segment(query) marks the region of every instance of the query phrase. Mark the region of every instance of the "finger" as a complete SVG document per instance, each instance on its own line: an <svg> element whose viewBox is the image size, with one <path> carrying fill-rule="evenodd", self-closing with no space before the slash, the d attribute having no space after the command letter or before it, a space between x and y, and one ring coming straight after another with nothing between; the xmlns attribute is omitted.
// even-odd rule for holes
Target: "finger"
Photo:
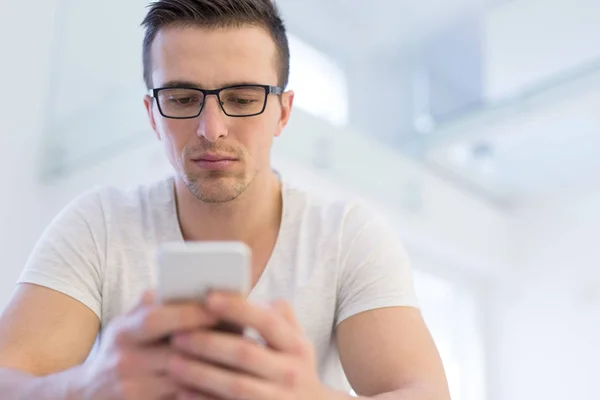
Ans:
<svg viewBox="0 0 600 400"><path fill-rule="evenodd" d="M120 323L117 340L131 343L146 344L154 342L165 338L176 332L186 331L214 326L217 321L215 317L209 313L200 305L196 303L182 303L184 304L162 305L146 306L137 310L123 318Z"/></svg>
<svg viewBox="0 0 600 400"><path fill-rule="evenodd" d="M151 290L146 290L142 295L141 300L141 304L146 305L151 305L155 303L156 301L156 294L155 290L149 289Z"/></svg>
<svg viewBox="0 0 600 400"><path fill-rule="evenodd" d="M177 384L169 377L167 375L163 376L150 376L138 379L125 381L113 387L114 394L114 398L125 399L137 399L160 400L176 396L179 388Z"/></svg>
<svg viewBox="0 0 600 400"><path fill-rule="evenodd" d="M272 307L279 312L286 321L298 329L303 330L301 326L295 315L294 311L291 305L288 301L282 299L278 299L272 303Z"/></svg>
<svg viewBox="0 0 600 400"><path fill-rule="evenodd" d="M174 353L174 349L169 345L158 346L139 348L123 353L118 359L116 368L126 376L136 377L145 376L149 374L163 374L168 372L168 366L170 358Z"/></svg>
<svg viewBox="0 0 600 400"><path fill-rule="evenodd" d="M207 331L199 331L191 333L173 336L172 343L174 348L185 354L208 362L248 373L261 378L286 384L295 371L293 370L294 364L290 357L260 345L236 335Z"/></svg>
<svg viewBox="0 0 600 400"><path fill-rule="evenodd" d="M221 400L217 398L216 397L200 393L201 392L185 389L180 389L180 390L176 398L178 400Z"/></svg>
<svg viewBox="0 0 600 400"><path fill-rule="evenodd" d="M238 295L231 295L223 293L213 293L208 297L206 305L209 311L213 313L218 319L242 326L252 328L258 332L267 343L271 347L279 351L297 353L303 352L305 344L302 337L294 326L287 322L276 310L255 305Z"/></svg>
<svg viewBox="0 0 600 400"><path fill-rule="evenodd" d="M135 306L133 307L132 312L134 312L146 306L152 305L154 302L156 297L155 292L154 290L145 290L140 296Z"/></svg>
<svg viewBox="0 0 600 400"><path fill-rule="evenodd" d="M285 394L280 386L247 375L234 372L196 360L191 360L176 356L172 360L170 367L170 375L177 383L218 398L231 399L260 400L280 400L285 397Z"/></svg>

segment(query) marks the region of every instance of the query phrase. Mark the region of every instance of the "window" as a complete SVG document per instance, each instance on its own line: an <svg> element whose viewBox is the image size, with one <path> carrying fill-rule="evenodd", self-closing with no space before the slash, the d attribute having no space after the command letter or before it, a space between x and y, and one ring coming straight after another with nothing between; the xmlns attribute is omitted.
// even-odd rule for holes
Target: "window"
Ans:
<svg viewBox="0 0 600 400"><path fill-rule="evenodd" d="M290 34L289 41L291 57L290 64L290 79L288 87L296 93L294 104L301 109L313 115L323 118L336 126L344 126L348 120L349 106L347 80L344 72L331 58L294 36Z"/></svg>
<svg viewBox="0 0 600 400"><path fill-rule="evenodd" d="M415 275L416 288L424 318L433 336L443 361L449 383L452 399L467 400L485 400L485 371L483 337L478 304L476 292L467 285L460 285L430 274L416 270Z"/></svg>

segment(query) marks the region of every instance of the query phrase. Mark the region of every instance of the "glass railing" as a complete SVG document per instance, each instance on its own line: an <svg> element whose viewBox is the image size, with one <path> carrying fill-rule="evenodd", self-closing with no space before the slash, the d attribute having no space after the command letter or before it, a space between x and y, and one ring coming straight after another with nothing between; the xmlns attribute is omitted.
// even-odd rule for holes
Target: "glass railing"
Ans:
<svg viewBox="0 0 600 400"><path fill-rule="evenodd" d="M49 178L72 172L84 165L96 162L123 148L153 135L149 132L142 101L145 90L141 76L141 45L143 32L138 23L142 21L148 0L129 0L125 2L114 2L112 7L99 3L70 0L59 0L54 40L51 50L51 62L43 138L42 177Z"/></svg>
<svg viewBox="0 0 600 400"><path fill-rule="evenodd" d="M489 129L516 120L542 113L547 110L586 95L596 95L600 89L600 59L561 73L549 79L538 82L523 88L519 92L507 97L481 104L474 105L451 115L447 115L436 123L437 127L427 138L430 142L438 144L455 139L458 135L463 136Z"/></svg>

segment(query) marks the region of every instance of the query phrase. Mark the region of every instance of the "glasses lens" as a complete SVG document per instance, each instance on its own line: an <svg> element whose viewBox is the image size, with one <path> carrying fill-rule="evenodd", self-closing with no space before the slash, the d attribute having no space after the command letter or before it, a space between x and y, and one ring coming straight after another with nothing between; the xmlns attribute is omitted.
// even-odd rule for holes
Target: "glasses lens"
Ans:
<svg viewBox="0 0 600 400"><path fill-rule="evenodd" d="M204 101L204 97L201 91L190 89L173 88L160 90L158 97L163 114L168 117L179 118L189 118L198 115Z"/></svg>
<svg viewBox="0 0 600 400"><path fill-rule="evenodd" d="M244 116L262 113L266 100L266 93L264 88L259 86L258 87L251 86L247 87L235 87L224 90L220 93L220 97L225 113L231 116Z"/></svg>

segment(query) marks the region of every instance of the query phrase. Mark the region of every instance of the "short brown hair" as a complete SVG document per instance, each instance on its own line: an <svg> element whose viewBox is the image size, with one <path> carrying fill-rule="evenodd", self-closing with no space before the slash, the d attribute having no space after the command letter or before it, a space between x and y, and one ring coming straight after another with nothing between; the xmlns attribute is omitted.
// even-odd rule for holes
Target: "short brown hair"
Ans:
<svg viewBox="0 0 600 400"><path fill-rule="evenodd" d="M262 26L270 33L277 47L279 70L279 84L282 88L286 88L289 78L289 46L285 27L277 7L272 0L158 0L148 5L149 10L142 24L146 31L143 44L143 68L144 80L148 89L152 89L152 63L151 50L152 44L158 32L166 26L192 26L204 28L214 28L241 27L247 25Z"/></svg>

